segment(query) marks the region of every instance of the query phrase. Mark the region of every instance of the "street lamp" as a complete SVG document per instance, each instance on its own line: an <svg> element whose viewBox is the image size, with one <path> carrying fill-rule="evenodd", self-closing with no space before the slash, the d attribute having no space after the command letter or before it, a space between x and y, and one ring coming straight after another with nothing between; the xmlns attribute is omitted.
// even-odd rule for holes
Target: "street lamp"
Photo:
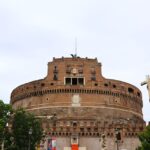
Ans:
<svg viewBox="0 0 150 150"><path fill-rule="evenodd" d="M107 150L106 143L106 137L104 133L101 135L102 141L101 142L101 146L102 150Z"/></svg>
<svg viewBox="0 0 150 150"><path fill-rule="evenodd" d="M4 149L5 137L4 137L3 138L1 146L1 150L5 150ZM9 126L8 122L7 122L4 129L3 133L3 137L4 135L6 130L8 127Z"/></svg>
<svg viewBox="0 0 150 150"><path fill-rule="evenodd" d="M118 141L122 140L121 139L120 130L119 128L116 128L115 131L116 138L117 150L119 150L119 145Z"/></svg>
<svg viewBox="0 0 150 150"><path fill-rule="evenodd" d="M2 139L1 146L1 150L4 150L5 139L6 135L5 136L6 130L10 131L9 130L11 126L11 122L14 114L13 115L12 111L8 111L5 115L4 113L6 121L2 132L3 138Z"/></svg>
<svg viewBox="0 0 150 150"><path fill-rule="evenodd" d="M31 138L30 140L32 133L32 128L30 128L28 133L29 135L29 141L28 150L30 150L31 142Z"/></svg>

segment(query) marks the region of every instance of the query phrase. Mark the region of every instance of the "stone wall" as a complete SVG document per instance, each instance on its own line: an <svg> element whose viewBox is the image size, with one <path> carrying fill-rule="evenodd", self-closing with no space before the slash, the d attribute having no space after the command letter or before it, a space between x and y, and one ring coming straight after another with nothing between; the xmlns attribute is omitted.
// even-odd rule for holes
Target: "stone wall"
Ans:
<svg viewBox="0 0 150 150"><path fill-rule="evenodd" d="M87 137L85 138L79 137L79 147L86 147L87 150L102 150L101 143L102 142L100 137L94 138ZM118 144L119 150L135 150L140 143L138 139L138 138L133 137L135 138L125 138L124 141L120 141ZM56 140L56 149L59 150L64 150L64 147L71 147L71 138L69 137L57 137ZM106 138L106 146L107 150L117 150L117 143L116 143L114 138ZM45 145L46 148L47 143L47 139L44 145ZM50 136L46 138L51 138Z"/></svg>
<svg viewBox="0 0 150 150"><path fill-rule="evenodd" d="M141 91L135 86L125 82L112 79L107 79L102 76L101 63L98 63L97 59L82 58L78 57L70 58L63 58L53 58L53 61L48 63L48 72L45 78L20 85L12 91L11 98L11 103L14 109L22 107L27 111L32 113L42 120L43 126L47 136L57 138L57 147L61 149L70 145L70 138L73 134L77 134L79 138L79 145L82 147L86 146L88 150L100 150L100 144L99 140L102 134L105 133L107 146L109 150L113 150L116 149L115 136L115 128L120 130L122 140L120 141L119 146L122 149L132 150L139 145L137 134L143 130L145 126L145 123L143 119L142 109L143 105ZM53 117L55 113L55 121Z"/></svg>

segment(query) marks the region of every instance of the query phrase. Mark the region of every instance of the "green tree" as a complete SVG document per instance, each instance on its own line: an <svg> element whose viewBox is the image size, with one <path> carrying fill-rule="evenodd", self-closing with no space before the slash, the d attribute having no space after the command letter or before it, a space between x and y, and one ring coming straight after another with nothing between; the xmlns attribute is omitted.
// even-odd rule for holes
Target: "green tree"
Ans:
<svg viewBox="0 0 150 150"><path fill-rule="evenodd" d="M10 116L11 112L12 114L12 109L11 105L7 104L5 104L1 99L0 102L0 143L1 145L5 138L6 133L5 135L6 127L6 126L9 120Z"/></svg>
<svg viewBox="0 0 150 150"><path fill-rule="evenodd" d="M141 142L141 147L137 147L139 148L136 150L150 150L150 126L147 126L143 132L139 134L139 138Z"/></svg>
<svg viewBox="0 0 150 150"><path fill-rule="evenodd" d="M42 133L43 133L40 121L31 114L24 111L25 110L19 109L21 110L18 110L14 113L12 121L12 125L11 132L9 132L7 133L8 137L6 141L5 145L7 145L7 149L12 150L27 150L29 147L30 145L30 150L35 150L35 147L37 143L39 143L42 138Z"/></svg>

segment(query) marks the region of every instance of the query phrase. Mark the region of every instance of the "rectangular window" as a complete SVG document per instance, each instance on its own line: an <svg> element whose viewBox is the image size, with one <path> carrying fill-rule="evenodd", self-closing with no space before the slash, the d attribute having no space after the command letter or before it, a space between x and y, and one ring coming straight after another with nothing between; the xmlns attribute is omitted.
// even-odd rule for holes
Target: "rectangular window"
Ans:
<svg viewBox="0 0 150 150"><path fill-rule="evenodd" d="M72 85L77 85L77 78L72 78Z"/></svg>
<svg viewBox="0 0 150 150"><path fill-rule="evenodd" d="M56 74L54 74L53 80L58 80L58 75Z"/></svg>
<svg viewBox="0 0 150 150"><path fill-rule="evenodd" d="M84 85L84 81L83 78L78 78L78 84L80 85Z"/></svg>
<svg viewBox="0 0 150 150"><path fill-rule="evenodd" d="M91 79L92 81L96 81L96 77L93 75L92 74Z"/></svg>
<svg viewBox="0 0 150 150"><path fill-rule="evenodd" d="M65 85L84 85L84 78L80 77L76 78L72 77L74 78L71 77L69 78L65 78Z"/></svg>
<svg viewBox="0 0 150 150"><path fill-rule="evenodd" d="M65 78L65 81L66 85L71 85L71 78Z"/></svg>

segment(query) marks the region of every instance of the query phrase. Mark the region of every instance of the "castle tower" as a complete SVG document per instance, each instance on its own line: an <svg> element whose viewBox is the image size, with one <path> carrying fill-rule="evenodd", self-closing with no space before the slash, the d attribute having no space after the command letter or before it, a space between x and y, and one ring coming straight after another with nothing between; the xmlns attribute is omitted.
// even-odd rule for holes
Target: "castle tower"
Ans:
<svg viewBox="0 0 150 150"><path fill-rule="evenodd" d="M128 83L112 79L107 79L102 76L101 65L96 59L83 58L77 57L67 58L61 57L63 58L53 58L53 61L48 63L48 71L47 76L43 79L38 80L23 84L14 89L11 95L11 103L14 109L22 107L42 119L43 127L46 133L46 141L42 147L47 147L52 142L57 150L81 149L84 150L101 150L105 149L112 150L118 149L134 150L140 143L138 139L137 134L142 131L145 126L145 123L143 119L142 108L143 107L141 91L136 87Z"/></svg>

